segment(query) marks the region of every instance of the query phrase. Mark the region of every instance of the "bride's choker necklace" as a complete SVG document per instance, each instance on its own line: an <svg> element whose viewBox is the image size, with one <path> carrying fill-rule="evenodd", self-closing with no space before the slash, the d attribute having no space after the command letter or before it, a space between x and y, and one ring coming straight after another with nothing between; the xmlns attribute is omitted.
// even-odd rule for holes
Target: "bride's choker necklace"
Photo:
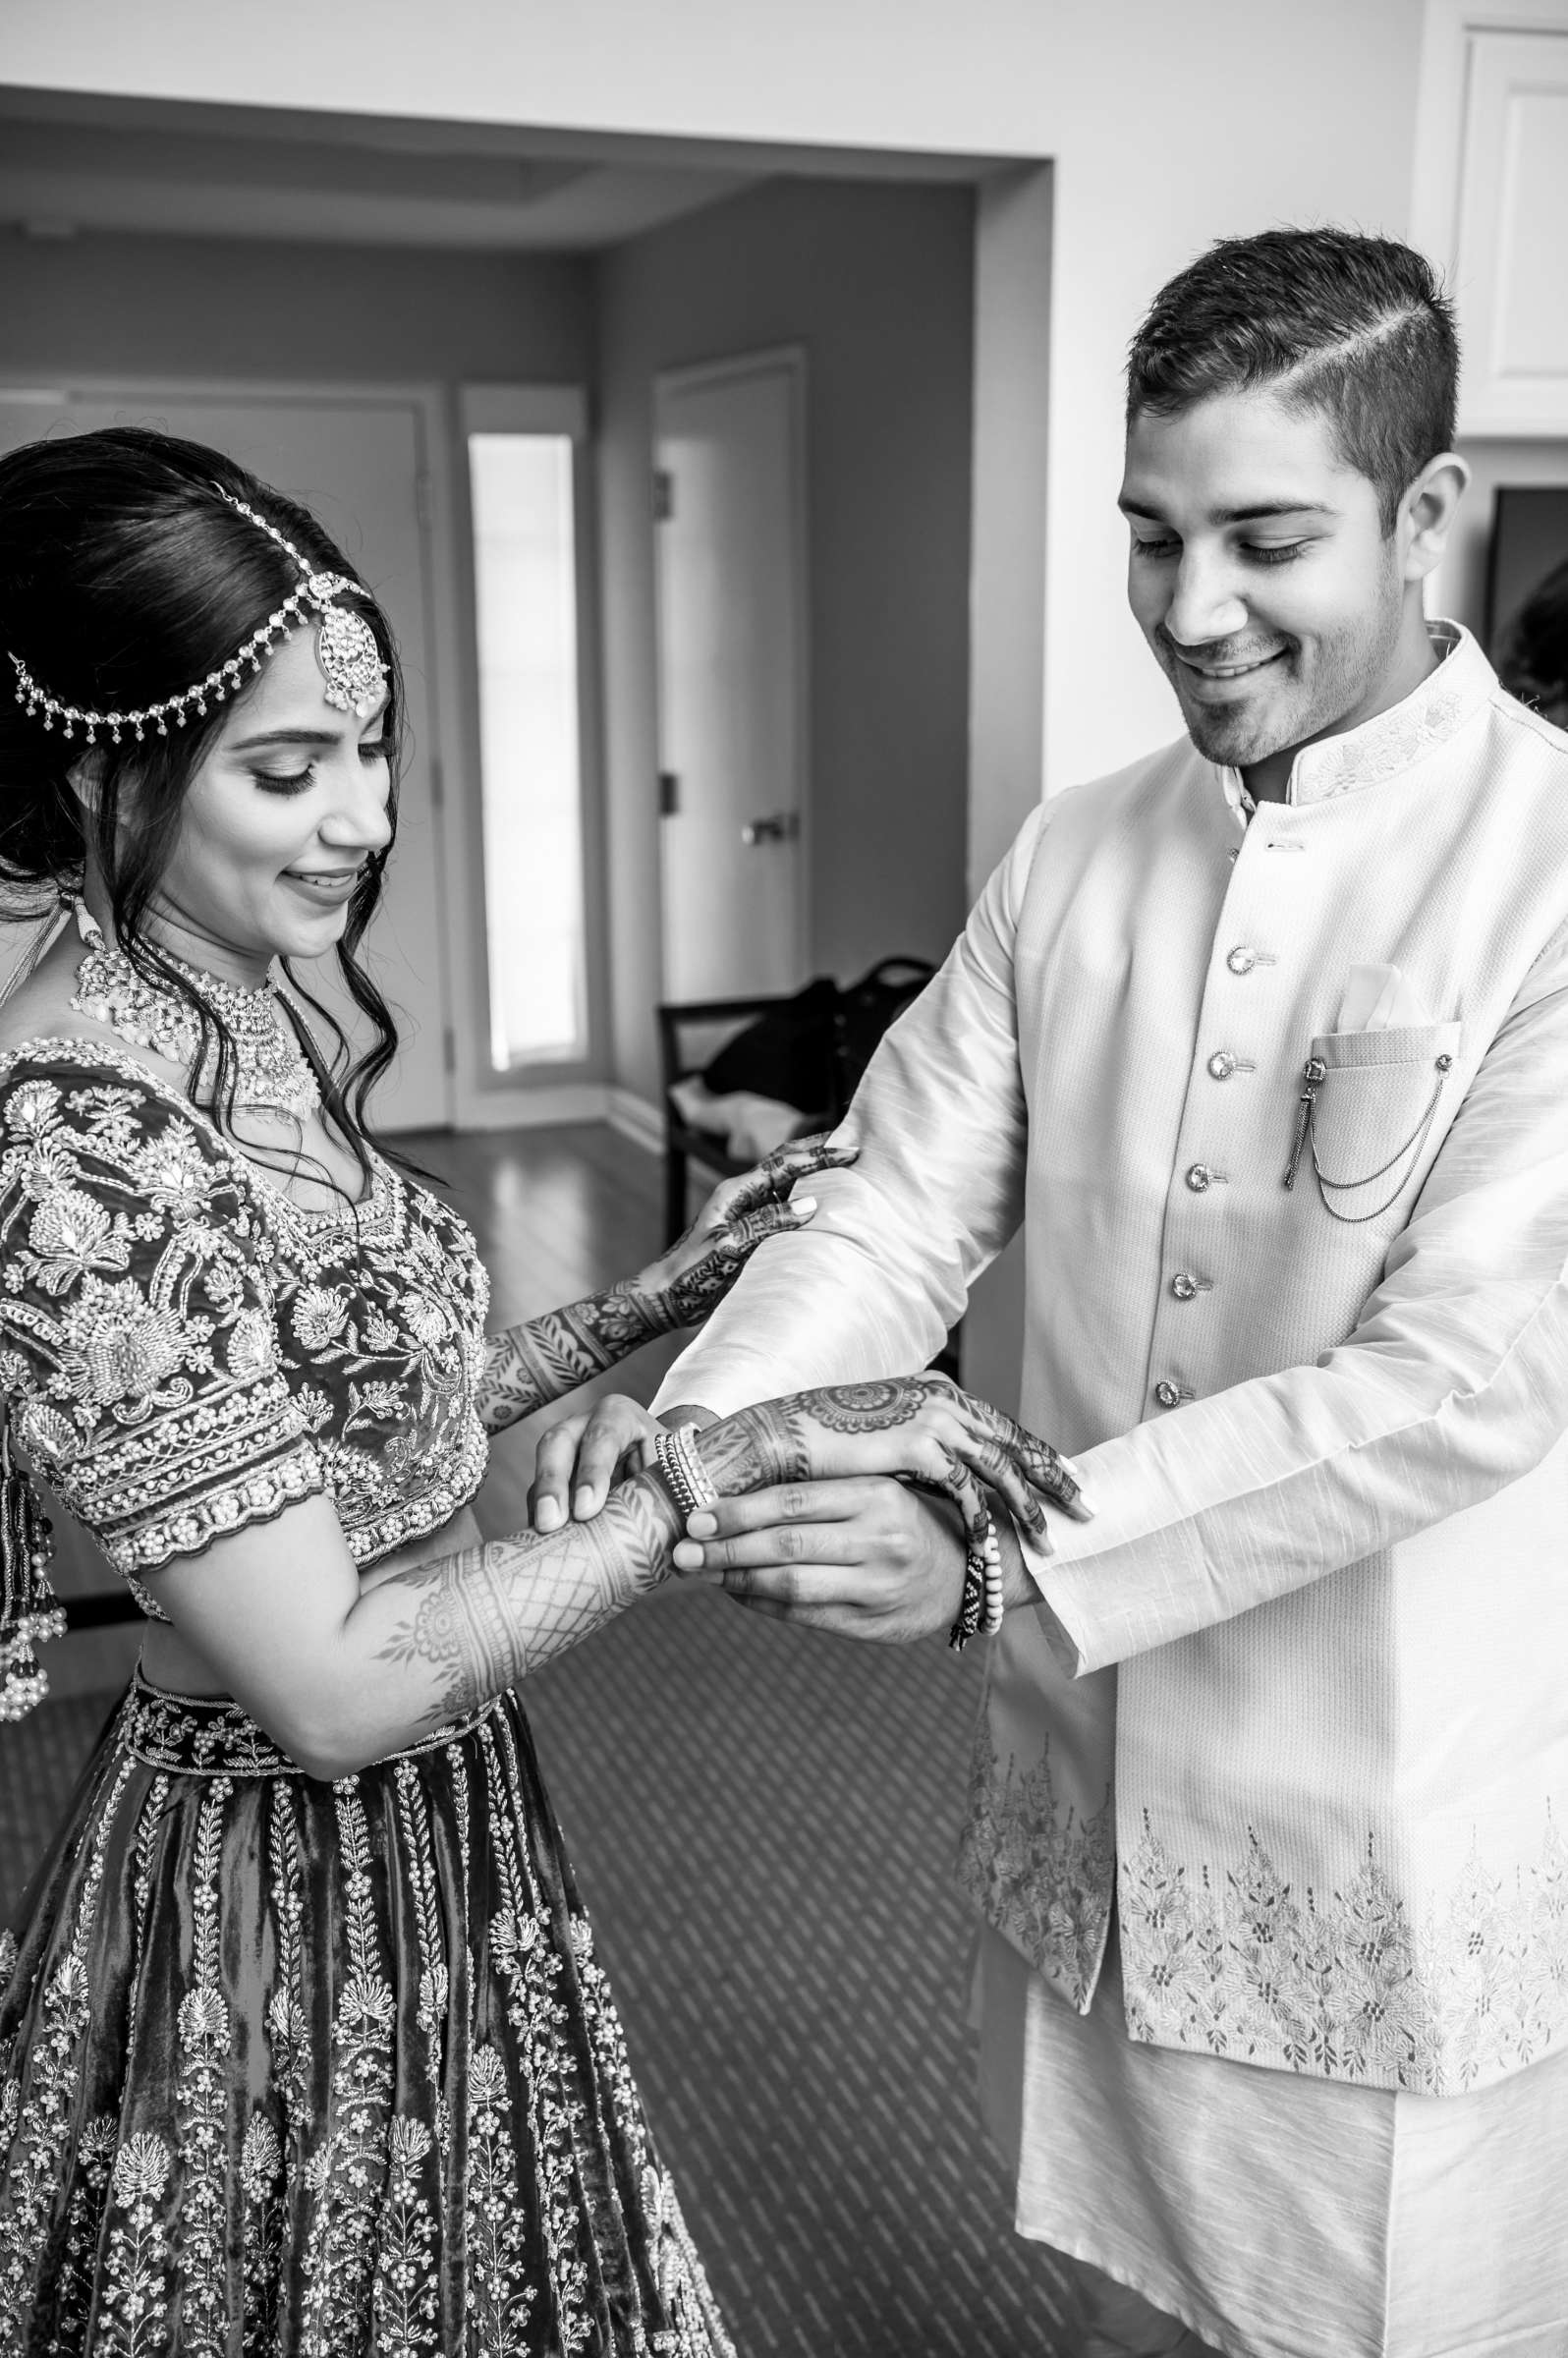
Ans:
<svg viewBox="0 0 1568 2358"><path fill-rule="evenodd" d="M74 914L86 952L78 971L72 1005L79 1013L108 1026L130 1044L146 1047L186 1070L198 1101L215 1088L218 1068L217 1041L211 1039L202 1059L200 1026L195 1010L176 992L140 976L120 948L110 945L84 904L77 901ZM225 1028L233 1046L234 1105L277 1110L303 1120L320 1107L320 1088L271 982L251 989L221 981L164 950L161 954Z"/></svg>

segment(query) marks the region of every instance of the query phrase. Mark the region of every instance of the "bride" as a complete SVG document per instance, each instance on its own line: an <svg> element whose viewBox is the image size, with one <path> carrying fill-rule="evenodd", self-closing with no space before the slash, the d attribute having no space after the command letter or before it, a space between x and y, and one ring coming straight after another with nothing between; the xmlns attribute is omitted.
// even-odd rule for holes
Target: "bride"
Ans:
<svg viewBox="0 0 1568 2358"><path fill-rule="evenodd" d="M359 952L395 833L399 702L395 648L376 601L310 516L213 451L129 428L31 445L0 463L0 877L35 907L63 899L65 926L0 1014L0 1378L6 1401L0 1715L17 1717L42 1691L32 1644L56 1627L33 1470L97 1541L147 1616L141 1660L0 1953L0 2348L30 2352L629 2353L702 2358L731 2349L637 2097L619 2022L543 1789L516 1690L534 1668L657 1589L692 1511L775 1481L892 1472L950 1493L971 1535L961 1623L985 1611L984 1479L1027 1520L1074 1487L1050 1450L946 1384L911 1376L874 1420L824 1391L655 1438L655 1463L617 1484L597 1516L483 1544L472 1515L492 1433L716 1302L756 1245L810 1216L790 1186L836 1154L805 1142L716 1193L691 1235L635 1278L503 1334L485 1333L486 1277L461 1218L378 1150L365 1099L397 1040ZM356 1065L293 966L332 953L375 1039Z"/></svg>

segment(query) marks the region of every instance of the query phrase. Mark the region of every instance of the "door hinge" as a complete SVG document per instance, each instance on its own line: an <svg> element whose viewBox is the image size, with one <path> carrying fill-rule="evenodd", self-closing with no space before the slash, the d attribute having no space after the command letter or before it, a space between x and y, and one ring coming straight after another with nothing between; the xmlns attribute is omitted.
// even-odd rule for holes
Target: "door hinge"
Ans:
<svg viewBox="0 0 1568 2358"><path fill-rule="evenodd" d="M655 469L652 477L652 506L654 522L665 522L670 520L674 513L674 482L672 473L666 469Z"/></svg>
<svg viewBox="0 0 1568 2358"><path fill-rule="evenodd" d="M457 1069L457 1044L455 1029L449 1024L443 1027L443 1063L445 1072L449 1075L455 1074Z"/></svg>
<svg viewBox="0 0 1568 2358"><path fill-rule="evenodd" d="M658 797L659 816L664 817L678 815L680 807L680 781L677 773L665 770L658 773Z"/></svg>

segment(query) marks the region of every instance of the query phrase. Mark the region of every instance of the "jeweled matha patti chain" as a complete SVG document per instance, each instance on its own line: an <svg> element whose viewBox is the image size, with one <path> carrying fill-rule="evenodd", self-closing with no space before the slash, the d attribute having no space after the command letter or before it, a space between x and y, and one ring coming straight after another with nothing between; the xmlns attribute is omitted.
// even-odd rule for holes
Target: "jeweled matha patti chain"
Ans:
<svg viewBox="0 0 1568 2358"><path fill-rule="evenodd" d="M159 987L137 972L122 950L109 944L94 919L80 902L75 904L78 928L87 949L78 972L71 1004L80 1013L108 1026L130 1044L147 1047L192 1073L192 1092L197 1095L216 1082L216 1043L210 1039L199 1072L196 1069L201 1050L200 1025L194 1009L173 990ZM320 1107L320 1088L273 983L248 988L226 982L165 951L161 953L222 1023L233 1044L236 1071L234 1104L277 1110L303 1120Z"/></svg>
<svg viewBox="0 0 1568 2358"><path fill-rule="evenodd" d="M59 721L68 740L81 724L87 744L95 744L100 728L117 744L130 732L140 743L150 727L166 738L170 721L182 728L191 712L205 718L209 703L221 703L245 684L247 664L253 677L279 638L286 638L300 626L314 623L316 658L325 683L325 702L364 720L382 694L388 676L373 633L363 614L334 600L361 588L347 576L315 572L281 531L220 486L213 486L225 503L273 540L287 555L301 576L300 585L219 669L176 695L149 705L122 711L81 708L53 697L35 678L15 650L6 650L17 678L16 699L32 718L41 712L46 730Z"/></svg>

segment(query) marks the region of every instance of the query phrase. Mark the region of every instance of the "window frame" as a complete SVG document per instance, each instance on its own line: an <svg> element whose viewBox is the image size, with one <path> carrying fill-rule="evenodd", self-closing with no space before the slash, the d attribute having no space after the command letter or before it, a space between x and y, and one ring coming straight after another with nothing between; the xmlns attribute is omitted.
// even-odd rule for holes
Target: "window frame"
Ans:
<svg viewBox="0 0 1568 2358"><path fill-rule="evenodd" d="M459 387L454 422L453 504L462 545L463 688L467 789L454 797L465 861L471 876L469 945L454 945L456 958L468 967L466 996L472 1013L455 1045L458 1127L483 1128L553 1119L594 1118L602 1109L608 990L603 830L603 771L598 706L599 660L592 464L588 396L583 385L469 384ZM554 1056L498 1069L491 1062L492 1018L483 817L475 521L468 438L476 433L550 435L572 442L579 744L587 1040L582 1056Z"/></svg>

